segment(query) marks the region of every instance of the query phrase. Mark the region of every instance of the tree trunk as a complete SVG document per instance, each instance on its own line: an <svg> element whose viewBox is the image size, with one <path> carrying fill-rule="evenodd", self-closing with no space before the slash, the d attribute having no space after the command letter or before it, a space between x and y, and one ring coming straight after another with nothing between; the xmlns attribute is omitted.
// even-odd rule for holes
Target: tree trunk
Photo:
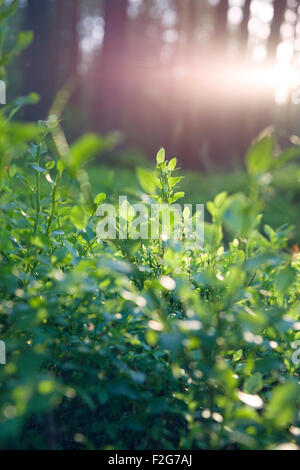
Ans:
<svg viewBox="0 0 300 470"><path fill-rule="evenodd" d="M227 16L229 5L229 0L220 0L216 8L215 15L215 29L213 38L215 42L216 47L218 51L225 51L227 46L228 35L227 26Z"/></svg>
<svg viewBox="0 0 300 470"><path fill-rule="evenodd" d="M284 18L284 14L287 8L287 0L274 0L274 13L271 25L271 32L269 37L268 46L268 58L271 62L276 59L276 54L278 45L280 42L280 28L282 24Z"/></svg>
<svg viewBox="0 0 300 470"><path fill-rule="evenodd" d="M200 157L198 141L199 141L199 107L194 95L196 87L195 81L199 79L195 74L195 68L198 64L198 57L196 41L196 32L198 15L197 0L189 0L184 7L184 15L182 25L185 38L181 52L181 60L184 66L185 72L185 84L186 90L184 99L181 102L182 109L179 110L182 121L181 126L179 151L179 155L184 161L187 168L192 168Z"/></svg>
<svg viewBox="0 0 300 470"><path fill-rule="evenodd" d="M56 0L56 16L54 24L58 26L54 28L55 33L53 53L53 60L57 62L57 87L58 89L62 87L69 78L77 78L78 73L79 53L79 39L77 29L79 21L79 0L72 0L72 3L68 0Z"/></svg>
<svg viewBox="0 0 300 470"><path fill-rule="evenodd" d="M241 54L244 58L247 54L247 47L249 35L248 29L248 25L250 17L250 10L251 0L246 0L245 3L243 11L243 19L240 28L240 48Z"/></svg>
<svg viewBox="0 0 300 470"><path fill-rule="evenodd" d="M228 62L227 52L228 38L227 16L229 4L229 0L220 0L215 10L215 27L214 36L213 59L215 64L216 72L220 77L218 83L215 83L215 88L214 97L211 104L211 109L208 110L209 113L208 124L209 129L208 140L209 153L210 161L222 165L226 162L231 151L230 147L232 143L230 140L230 129L233 118L232 113L232 107L228 107L229 94L232 92L228 88L228 95L222 80L222 76L226 69L231 66Z"/></svg>
<svg viewBox="0 0 300 470"><path fill-rule="evenodd" d="M49 50L49 41L51 30L51 3L47 0L28 0L27 6L24 13L23 29L33 31L34 35L34 40L30 47L24 52L22 60L23 66L23 87L22 91L25 95L33 91L38 93L41 98L39 103L34 106L29 106L25 108L24 115L25 119L32 120L44 119L49 109L53 95L53 81L48 79L53 75L53 64L51 58L51 50Z"/></svg>
<svg viewBox="0 0 300 470"><path fill-rule="evenodd" d="M125 64L127 21L127 14L128 0L104 0L104 7L105 31L103 46L100 57L97 57L98 62L94 70L96 75L94 79L94 94L96 101L96 111L94 114L94 118L100 131L105 132L111 130L120 128L122 121L124 90Z"/></svg>

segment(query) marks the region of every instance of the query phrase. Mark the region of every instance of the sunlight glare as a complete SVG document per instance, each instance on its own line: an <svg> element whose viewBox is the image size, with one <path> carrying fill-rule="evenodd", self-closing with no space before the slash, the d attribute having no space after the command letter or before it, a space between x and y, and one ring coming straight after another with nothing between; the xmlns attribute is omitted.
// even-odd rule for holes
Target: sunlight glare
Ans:
<svg viewBox="0 0 300 470"><path fill-rule="evenodd" d="M275 100L277 104L281 105L285 104L288 100L290 92L297 84L297 73L295 68L290 64L282 64L278 63L275 68L274 72L276 88L275 95Z"/></svg>
<svg viewBox="0 0 300 470"><path fill-rule="evenodd" d="M233 25L239 25L242 21L243 17L243 13L242 9L236 6L232 7L228 10L228 22Z"/></svg>
<svg viewBox="0 0 300 470"><path fill-rule="evenodd" d="M292 43L288 42L282 42L278 45L277 52L277 58L278 62L283 63L289 63L291 60L293 56L294 50Z"/></svg>
<svg viewBox="0 0 300 470"><path fill-rule="evenodd" d="M263 62L266 58L267 54L267 50L265 46L264 45L260 45L253 48L253 59L257 62Z"/></svg>
<svg viewBox="0 0 300 470"><path fill-rule="evenodd" d="M251 2L251 11L252 15L256 17L261 21L265 23L267 23L271 21L273 17L273 11L274 13L273 5L269 3L264 2L260 0L255 0Z"/></svg>

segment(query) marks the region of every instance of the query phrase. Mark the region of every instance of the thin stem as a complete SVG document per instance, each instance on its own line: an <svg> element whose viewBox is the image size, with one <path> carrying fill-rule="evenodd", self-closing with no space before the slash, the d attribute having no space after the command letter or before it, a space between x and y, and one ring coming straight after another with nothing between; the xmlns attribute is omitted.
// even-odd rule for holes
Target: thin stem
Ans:
<svg viewBox="0 0 300 470"><path fill-rule="evenodd" d="M36 216L34 228L34 235L36 235L38 227L40 215L40 175L39 171L36 171ZM39 167L40 163L40 159L41 143L41 138L39 137L37 144L36 163Z"/></svg>
<svg viewBox="0 0 300 470"><path fill-rule="evenodd" d="M52 195L51 199L52 199L50 216L48 222L46 233L47 236L49 236L51 225L54 216L56 205L56 194L57 188L60 182L61 178L61 173L58 173L55 184L52 190Z"/></svg>

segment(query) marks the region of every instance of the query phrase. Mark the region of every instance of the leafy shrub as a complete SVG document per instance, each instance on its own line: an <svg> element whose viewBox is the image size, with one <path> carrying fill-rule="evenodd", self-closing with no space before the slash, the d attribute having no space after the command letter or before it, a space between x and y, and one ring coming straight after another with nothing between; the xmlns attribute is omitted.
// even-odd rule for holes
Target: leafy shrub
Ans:
<svg viewBox="0 0 300 470"><path fill-rule="evenodd" d="M1 183L1 339L6 341L8 364L1 367L1 429L0 440L2 447L41 448L176 448L267 448L286 442L297 442L299 419L297 408L299 367L292 362L293 344L299 337L299 255L287 248L289 228L283 227L276 231L266 225L261 233L260 199L257 188L257 175L252 182L250 195L221 193L207 206L213 220L205 225L205 249L191 252L184 241L98 241L96 234L95 202L87 197L81 182L73 178L73 167L68 159L50 160L45 141L53 122L40 123L36 145L30 145L23 160L7 168ZM149 195L149 201L174 201L174 187L181 179L172 175L174 162L170 165L160 155L156 172L138 171L141 186L157 191ZM234 235L228 245L223 242L223 226ZM41 194L40 178L44 178L48 187L48 194ZM106 197L102 194L96 198L97 204ZM76 168L76 175L82 177L82 170Z"/></svg>
<svg viewBox="0 0 300 470"><path fill-rule="evenodd" d="M212 220L205 223L205 244L203 249L191 250L185 240L130 240L98 241L96 233L96 207L103 199L116 203L110 194L93 195L83 164L100 146L110 144L94 136L85 136L70 149L59 149L60 155L50 152L52 134L57 144L62 129L54 116L36 126L13 123L11 118L17 108L28 101L24 99L0 110L0 137L1 170L0 191L0 336L7 346L7 364L0 367L0 447L4 449L102 449L106 448L127 449L264 449L299 445L299 370L293 347L300 338L299 321L300 257L296 246L292 251L287 244L291 228L285 226L275 230L263 224L261 183L263 174L276 166L285 164L286 154L275 158L273 136L262 136L247 155L250 185L244 192L228 196L224 191L206 205ZM155 171L139 170L137 174L142 190L132 193L132 202L149 192L147 201L171 203L184 195L176 189L182 179L176 175L176 159L166 162L164 152L160 150Z"/></svg>

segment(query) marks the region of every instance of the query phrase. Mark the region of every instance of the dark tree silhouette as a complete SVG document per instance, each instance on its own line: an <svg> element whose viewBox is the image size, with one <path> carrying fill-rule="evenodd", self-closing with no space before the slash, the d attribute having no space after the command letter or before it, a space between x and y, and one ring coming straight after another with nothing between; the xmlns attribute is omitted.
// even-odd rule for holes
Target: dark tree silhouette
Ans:
<svg viewBox="0 0 300 470"><path fill-rule="evenodd" d="M218 4L215 9L215 23L213 40L215 44L216 48L224 51L226 48L228 39L227 22L227 15L229 4L229 0L220 0Z"/></svg>
<svg viewBox="0 0 300 470"><path fill-rule="evenodd" d="M285 12L287 8L287 0L274 0L274 12L272 21L271 26L271 32L269 37L268 46L268 59L271 61L275 59L278 45L280 41L280 28L282 24Z"/></svg>
<svg viewBox="0 0 300 470"><path fill-rule="evenodd" d="M72 0L72 3L68 0L56 0L55 5L55 9L53 21L53 32L52 36L53 40L52 59L55 66L55 74L53 78L55 79L55 84L58 89L63 86L68 79L72 78L76 79L78 75L79 50L78 26L80 13L79 10L79 0Z"/></svg>
<svg viewBox="0 0 300 470"><path fill-rule="evenodd" d="M112 129L118 129L122 122L124 91L125 66L127 19L128 0L104 0L104 9L105 31L103 46L99 56L96 57L96 64L94 68L94 94L96 102L96 108L94 112L94 118L100 131L108 131Z"/></svg>
<svg viewBox="0 0 300 470"><path fill-rule="evenodd" d="M77 76L79 57L79 46L77 29L79 18L79 0L60 0L52 1L28 0L24 13L24 29L34 31L34 41L25 53L23 61L23 93L34 91L40 94L41 100L38 105L26 108L25 119L36 120L46 117L57 92L69 78Z"/></svg>
<svg viewBox="0 0 300 470"><path fill-rule="evenodd" d="M250 17L250 10L251 0L245 0L245 2L243 10L243 18L240 29L240 47L241 55L245 56L247 52L247 46L249 35L248 29L248 25Z"/></svg>
<svg viewBox="0 0 300 470"><path fill-rule="evenodd" d="M181 130L181 138L180 155L186 155L186 163L187 167L192 167L194 163L200 157L199 147L197 144L199 141L199 120L197 123L197 113L199 117L197 106L195 108L195 97L190 92L186 92L186 99L182 102L181 117L182 121ZM185 32L185 40L182 47L182 54L183 62L187 71L186 80L190 90L193 89L194 81L198 79L194 77L194 67L197 62L196 30L198 22L198 9L197 0L190 0L185 6L185 20L183 24Z"/></svg>
<svg viewBox="0 0 300 470"><path fill-rule="evenodd" d="M23 93L26 94L33 91L38 92L41 98L40 103L32 107L25 108L25 118L32 120L41 119L45 118L54 94L54 85L53 80L49 80L49 77L53 77L53 70L54 66L51 55L51 45L49 48L49 40L51 36L51 28L52 24L51 20L52 6L51 1L45 0L42 2L39 0L28 0L24 14L23 29L33 31L34 35L34 40L30 47L24 53L22 62L23 82Z"/></svg>

